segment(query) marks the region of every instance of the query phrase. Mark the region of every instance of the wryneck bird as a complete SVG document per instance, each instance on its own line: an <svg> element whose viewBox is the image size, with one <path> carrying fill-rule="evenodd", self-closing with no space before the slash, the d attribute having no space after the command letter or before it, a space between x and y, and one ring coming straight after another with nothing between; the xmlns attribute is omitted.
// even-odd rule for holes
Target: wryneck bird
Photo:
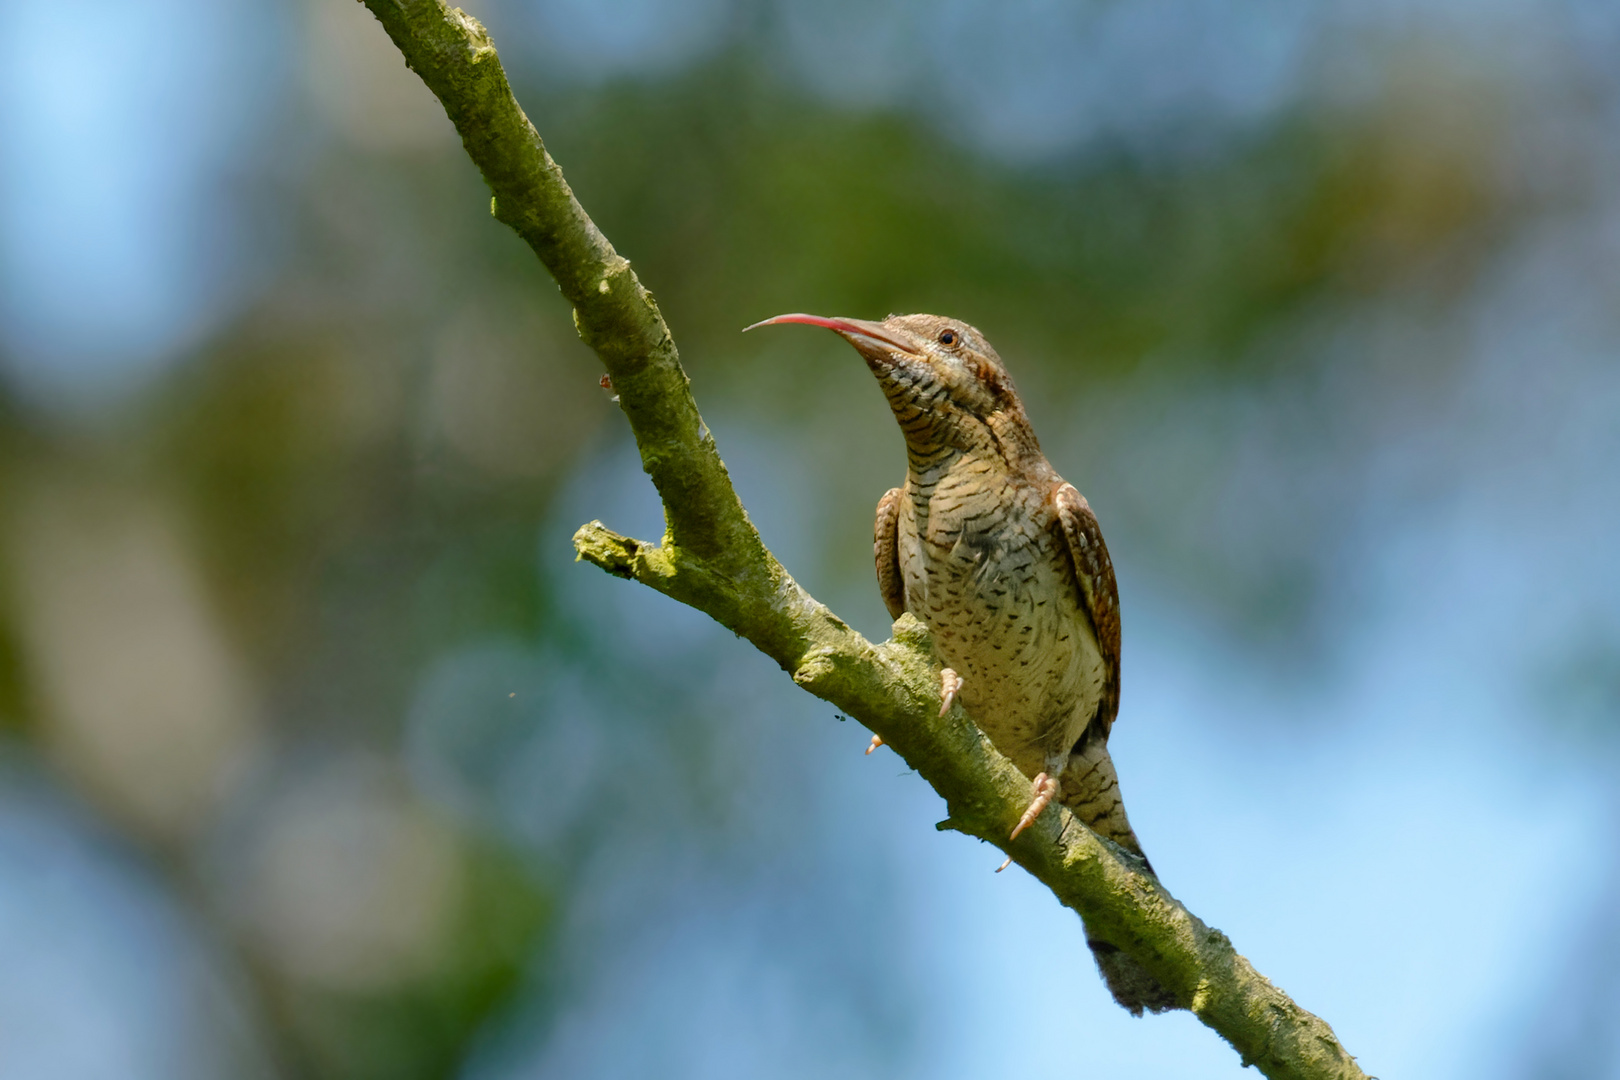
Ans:
<svg viewBox="0 0 1620 1080"><path fill-rule="evenodd" d="M854 347L874 374L904 435L907 457L906 482L884 494L877 507L874 548L878 585L891 617L909 612L927 626L942 664L941 715L957 700L982 731L1032 782L1031 803L1012 833L1014 838L1057 800L1089 827L1139 857L1143 850L1128 820L1106 744L1120 704L1120 621L1115 573L1096 518L1084 497L1055 471L1043 454L1004 363L979 330L958 320L923 314L890 316L882 322L786 313L754 325L800 323L832 329ZM1176 1007L1173 998L1133 960L1088 932L1088 943L1116 1001L1134 1014Z"/></svg>

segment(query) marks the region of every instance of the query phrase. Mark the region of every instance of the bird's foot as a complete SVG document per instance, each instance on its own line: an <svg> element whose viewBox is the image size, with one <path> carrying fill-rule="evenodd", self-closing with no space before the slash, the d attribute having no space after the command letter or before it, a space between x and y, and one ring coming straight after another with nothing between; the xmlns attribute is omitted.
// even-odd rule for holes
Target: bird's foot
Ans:
<svg viewBox="0 0 1620 1080"><path fill-rule="evenodd" d="M943 718L949 710L965 681L952 669L947 667L942 669L941 676L942 683L941 696L941 707L938 715Z"/></svg>
<svg viewBox="0 0 1620 1080"><path fill-rule="evenodd" d="M1032 786L1033 800L1009 836L1009 840L1014 839L1037 819L1040 814L1056 797L1058 790L1058 781L1043 771L1034 780Z"/></svg>
<svg viewBox="0 0 1620 1080"><path fill-rule="evenodd" d="M885 744L881 736L874 734L871 739L871 743L867 748L864 754L869 755L876 750Z"/></svg>

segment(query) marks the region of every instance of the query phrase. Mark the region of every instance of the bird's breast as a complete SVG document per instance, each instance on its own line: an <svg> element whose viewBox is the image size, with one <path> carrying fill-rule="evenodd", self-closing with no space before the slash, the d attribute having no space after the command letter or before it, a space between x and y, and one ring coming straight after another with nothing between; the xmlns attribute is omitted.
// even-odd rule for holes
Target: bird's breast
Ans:
<svg viewBox="0 0 1620 1080"><path fill-rule="evenodd" d="M1044 516L1044 500L993 468L968 465L915 487L900 519L899 552L908 610L929 626L940 659L965 679L961 697L968 712L996 745L1030 775L1045 767L1048 758L1073 746L1098 706L1106 673L1060 534Z"/></svg>

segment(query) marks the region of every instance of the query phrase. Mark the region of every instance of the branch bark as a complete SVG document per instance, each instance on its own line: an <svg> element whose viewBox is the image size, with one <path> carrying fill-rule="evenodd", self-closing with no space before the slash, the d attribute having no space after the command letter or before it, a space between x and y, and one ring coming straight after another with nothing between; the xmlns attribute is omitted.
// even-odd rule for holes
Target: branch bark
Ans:
<svg viewBox="0 0 1620 1080"><path fill-rule="evenodd" d="M658 545L622 536L593 520L573 538L580 558L703 611L774 659L801 686L876 732L945 799L950 816L941 825L999 846L1085 920L1093 933L1132 955L1187 1008L1232 1044L1246 1064L1277 1080L1352 1080L1366 1077L1328 1027L1259 974L1222 933L1203 924L1129 855L1092 833L1060 806L1045 814L1015 842L1005 840L1028 800L1028 781L957 708L938 717L939 670L924 626L908 614L896 622L891 641L869 643L800 587L765 547L740 502L691 394L673 340L650 293L580 206L510 89L489 35L477 20L436 0L362 0L440 101L494 195L491 212L530 244L573 307L579 332L607 369L665 510L666 534ZM1090 970L1090 955L1080 955L1075 967Z"/></svg>

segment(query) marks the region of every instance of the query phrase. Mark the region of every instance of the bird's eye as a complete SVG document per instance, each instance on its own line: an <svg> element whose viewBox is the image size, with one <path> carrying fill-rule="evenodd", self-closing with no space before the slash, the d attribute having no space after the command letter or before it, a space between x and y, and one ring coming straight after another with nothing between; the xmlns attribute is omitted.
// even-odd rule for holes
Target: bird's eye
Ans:
<svg viewBox="0 0 1620 1080"><path fill-rule="evenodd" d="M952 346L956 344L958 340L958 335L953 329L945 329L939 333L938 338L939 343L946 346Z"/></svg>

